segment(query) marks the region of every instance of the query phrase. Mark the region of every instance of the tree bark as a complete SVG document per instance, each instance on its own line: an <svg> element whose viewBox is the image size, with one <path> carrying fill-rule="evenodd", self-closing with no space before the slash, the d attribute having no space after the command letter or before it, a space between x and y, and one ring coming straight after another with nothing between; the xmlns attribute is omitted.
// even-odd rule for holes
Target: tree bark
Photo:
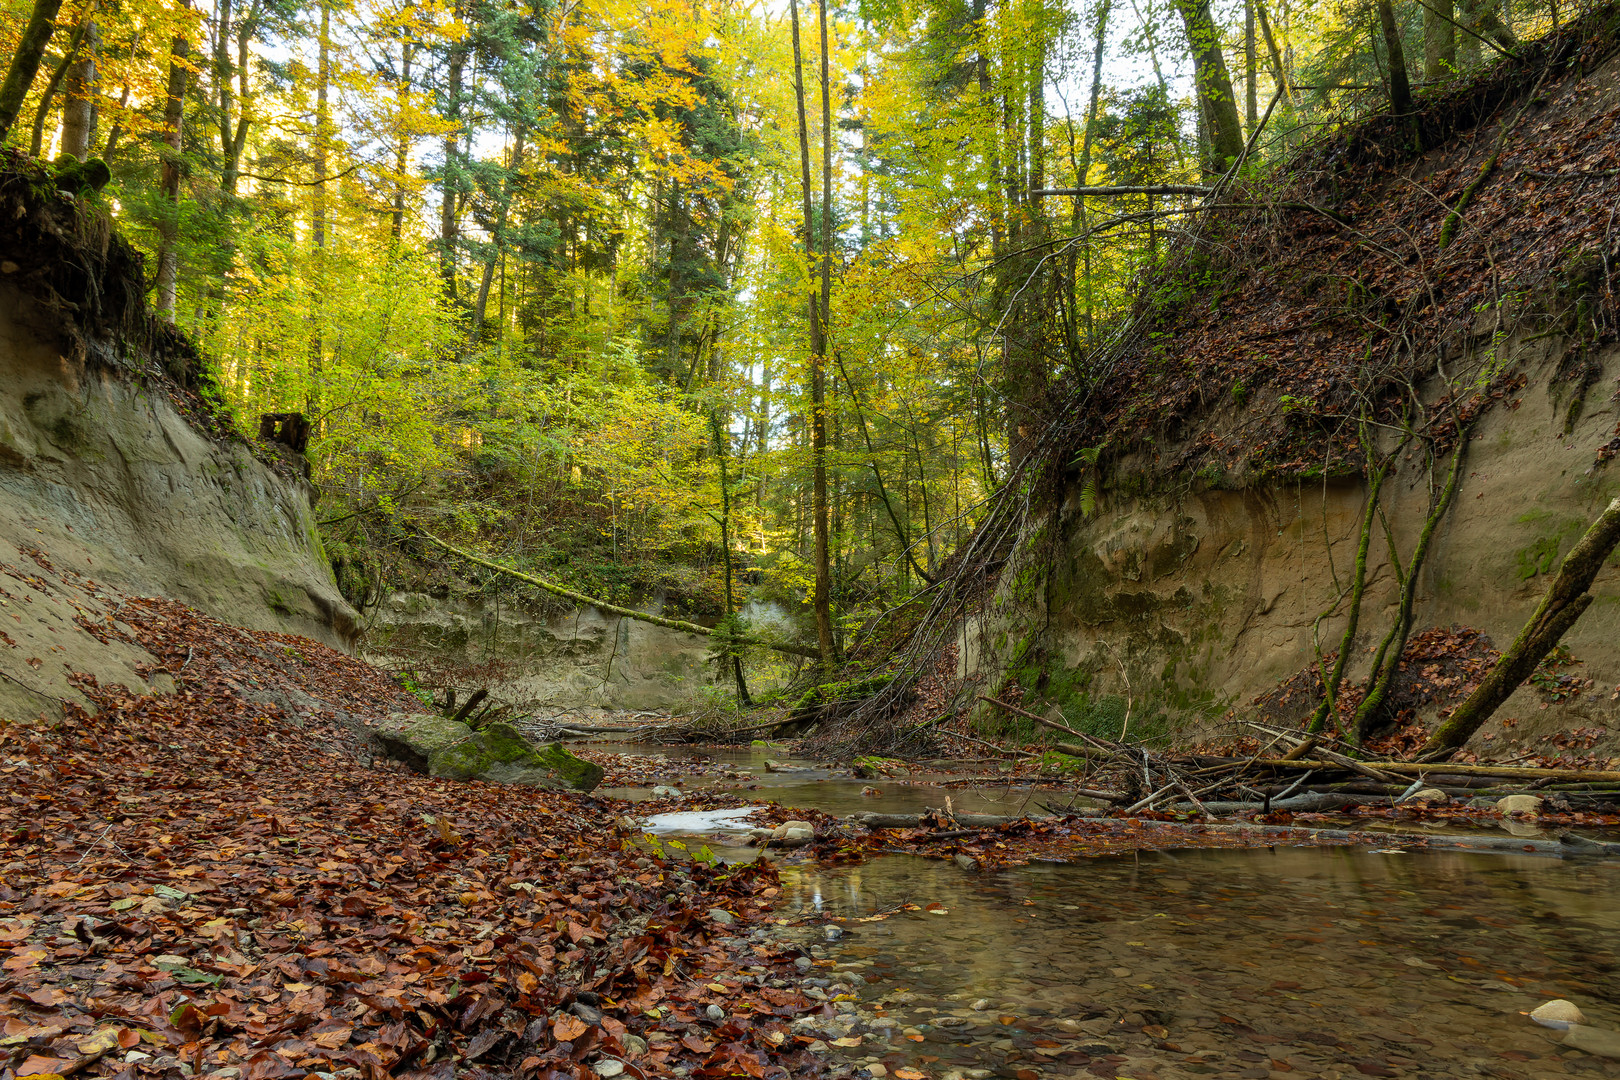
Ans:
<svg viewBox="0 0 1620 1080"><path fill-rule="evenodd" d="M1534 613L1485 679L1444 724L1433 733L1424 749L1425 753L1458 750L1534 670L1593 601L1589 588L1620 540L1620 498L1612 502L1566 556Z"/></svg>
<svg viewBox="0 0 1620 1080"><path fill-rule="evenodd" d="M1243 152L1244 141L1231 78L1221 50L1219 31L1214 23L1208 0L1175 0L1183 21L1195 72L1195 81L1208 129L1209 153L1205 166L1206 177L1221 176Z"/></svg>
<svg viewBox="0 0 1620 1080"><path fill-rule="evenodd" d="M406 194L405 177L408 166L411 141L405 127L404 120L411 90L411 70L415 43L407 40L402 43L401 76L397 97L401 127L395 149L395 190L392 208L390 231L391 242L397 248L402 241Z"/></svg>
<svg viewBox="0 0 1620 1080"><path fill-rule="evenodd" d="M468 47L464 39L451 45L448 57L446 91L446 117L453 125L443 138L444 165L441 182L440 245L440 271L445 296L454 302L457 295L456 264L455 249L458 230L458 205L461 183L459 161L459 143L462 135L461 124L462 87L464 67L468 57ZM463 15L462 4L457 3L455 13L457 19Z"/></svg>
<svg viewBox="0 0 1620 1080"><path fill-rule="evenodd" d="M1456 70L1457 53L1454 0L1423 0L1424 76L1426 80L1437 80L1445 78Z"/></svg>
<svg viewBox="0 0 1620 1080"><path fill-rule="evenodd" d="M79 57L68 71L64 88L61 151L83 161L88 158L96 122L97 66L100 44L99 28L93 20L86 25L86 37L80 48Z"/></svg>
<svg viewBox="0 0 1620 1080"><path fill-rule="evenodd" d="M60 10L62 0L35 0L32 10L8 69L4 83L0 85L0 141L6 137L20 112L55 28L55 20Z"/></svg>
<svg viewBox="0 0 1620 1080"><path fill-rule="evenodd" d="M60 61L54 69L42 93L36 111L31 133L30 154L35 157L41 157L44 129L58 90L75 64L77 54L92 24L87 20L79 25L69 43Z"/></svg>
<svg viewBox="0 0 1620 1080"><path fill-rule="evenodd" d="M1407 72L1401 33L1393 11L1391 0L1378 0L1376 6L1385 47L1389 73L1389 88L1391 108L1396 115L1407 116L1413 112L1409 79Z"/></svg>
<svg viewBox="0 0 1620 1080"><path fill-rule="evenodd" d="M163 121L161 183L163 203L159 228L160 242L155 288L157 317L173 324L175 317L178 282L178 224L181 166L183 110L188 73L185 62L191 48L185 35L177 35L172 42L170 67Z"/></svg>

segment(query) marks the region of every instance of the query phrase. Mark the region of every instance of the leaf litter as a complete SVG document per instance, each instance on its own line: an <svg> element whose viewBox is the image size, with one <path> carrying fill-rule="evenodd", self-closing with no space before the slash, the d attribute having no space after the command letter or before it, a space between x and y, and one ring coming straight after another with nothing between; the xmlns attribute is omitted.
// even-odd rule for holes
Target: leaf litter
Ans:
<svg viewBox="0 0 1620 1080"><path fill-rule="evenodd" d="M790 980L795 949L748 936L779 894L776 868L767 861L732 867L674 859L637 845L619 802L525 787L448 781L416 775L371 754L367 729L391 712L422 710L379 670L306 639L227 626L167 600L126 598L114 627L156 657L177 684L173 695L142 695L76 678L97 712L71 707L61 725L0 724L0 770L9 780L0 821L0 1077L116 1075L126 1080L206 1074L260 1080L316 1074L361 1078L686 1076L820 1076L824 1067L789 1024L831 1008L801 994ZM293 691L307 709L254 701L250 694Z"/></svg>

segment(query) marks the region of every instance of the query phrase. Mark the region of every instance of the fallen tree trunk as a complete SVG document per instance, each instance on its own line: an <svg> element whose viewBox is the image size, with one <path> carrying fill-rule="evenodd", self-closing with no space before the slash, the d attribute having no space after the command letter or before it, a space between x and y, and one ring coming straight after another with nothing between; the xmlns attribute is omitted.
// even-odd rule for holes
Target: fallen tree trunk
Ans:
<svg viewBox="0 0 1620 1080"><path fill-rule="evenodd" d="M624 617L705 637L714 637L715 630L684 620L672 619L627 608L576 592L559 585L486 559L451 545L426 532L419 532L420 536L437 546L472 563L502 573L570 601ZM735 637L737 644L763 647L787 654L815 658L820 655L815 648L787 643L772 642L755 638Z"/></svg>
<svg viewBox="0 0 1620 1080"><path fill-rule="evenodd" d="M1444 775L1483 776L1523 780L1553 779L1569 782L1607 783L1620 781L1620 771L1566 769L1439 763L1393 762L1377 761L1375 767L1386 773L1425 778ZM1297 761L1271 758L1232 759L1232 764L1247 763L1258 766L1297 770L1346 770L1332 762L1304 760Z"/></svg>
<svg viewBox="0 0 1620 1080"><path fill-rule="evenodd" d="M1431 736L1423 753L1448 753L1461 748L1523 682L1594 600L1589 587L1620 540L1620 499L1615 499L1569 552L1534 613L1482 683Z"/></svg>

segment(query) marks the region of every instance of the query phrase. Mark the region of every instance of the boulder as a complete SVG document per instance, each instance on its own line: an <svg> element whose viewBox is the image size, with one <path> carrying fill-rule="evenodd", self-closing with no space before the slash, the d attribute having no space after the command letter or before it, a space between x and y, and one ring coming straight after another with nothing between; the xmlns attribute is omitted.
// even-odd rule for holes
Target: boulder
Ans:
<svg viewBox="0 0 1620 1080"><path fill-rule="evenodd" d="M395 714L388 726L375 732L375 739L385 753L418 772L453 779L477 779L563 790L590 792L602 781L602 767L574 756L557 743L538 748L508 723L496 722L479 731L443 717L424 714Z"/></svg>
<svg viewBox="0 0 1620 1080"><path fill-rule="evenodd" d="M475 733L469 738L438 750L429 757L429 771L431 775L456 779L481 779L556 789L589 792L599 785L605 773L601 766L577 757L555 742L538 748L508 723L495 722Z"/></svg>
<svg viewBox="0 0 1620 1080"><path fill-rule="evenodd" d="M814 826L808 821L794 819L783 823L772 830L772 836L777 839L796 838L795 834L802 833L806 839L814 835Z"/></svg>
<svg viewBox="0 0 1620 1080"><path fill-rule="evenodd" d="M1534 815L1540 813L1543 801L1540 797L1520 794L1506 796L1497 801L1496 807L1503 815L1521 814Z"/></svg>
<svg viewBox="0 0 1620 1080"><path fill-rule="evenodd" d="M423 773L429 772L429 760L435 753L472 737L474 733L469 726L439 715L397 713L390 715L387 724L374 732L373 739L387 756L402 762L415 771Z"/></svg>

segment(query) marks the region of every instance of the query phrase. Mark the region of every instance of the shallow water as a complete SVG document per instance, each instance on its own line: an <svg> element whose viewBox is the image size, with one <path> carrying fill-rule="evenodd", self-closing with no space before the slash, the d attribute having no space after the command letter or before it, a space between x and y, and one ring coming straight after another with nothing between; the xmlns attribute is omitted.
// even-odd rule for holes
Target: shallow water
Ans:
<svg viewBox="0 0 1620 1080"><path fill-rule="evenodd" d="M1498 1077L1516 1080L1565 1075L1620 1076L1620 1063L1559 1046L1557 1033L1538 1027L1524 1015L1550 997L1569 997L1598 1027L1620 1028L1620 864L1493 854L1327 848L1145 852L1134 858L1035 864L987 874L964 871L951 862L891 855L854 867L826 868L786 859L780 913L811 923L837 919L806 930L819 958L812 980L851 970L866 979L855 1002L831 1002L826 1015L836 1033L861 1037L861 1046L827 1048L859 1065L914 1069L936 1080L970 1077L1109 1077L1160 1080L1187 1077ZM1061 796L1005 786L976 791L851 778L826 771L766 773L762 762L781 753L757 749L706 755L758 770L754 797L834 812L913 812L951 800L958 811L1011 813L1032 810ZM657 831L700 833L723 860L755 857L737 835L742 824L666 821ZM868 783L885 791L879 800L858 794ZM1437 825L1420 831L1474 831L1467 826ZM689 791L739 786L693 782ZM677 769L682 748L662 748ZM857 920L914 904L879 921Z"/></svg>
<svg viewBox="0 0 1620 1080"><path fill-rule="evenodd" d="M1620 1027L1620 985L1614 981L1620 936L1620 865L1523 857L1445 853L1375 854L1350 848L1158 853L1072 865L1035 865L988 875L966 873L951 863L894 856L847 869L785 867L783 908L861 917L907 902L942 905L947 913L903 912L880 922L840 924L848 936L822 948L827 959L855 963L867 981L860 998L923 1035L833 1052L918 1069L936 1078L977 1068L1008 1076L1191 1077L1620 1076L1620 1063L1560 1048L1555 1035L1521 1016L1549 997L1568 997L1599 1027ZM966 1027L939 1023L946 1016L965 1019Z"/></svg>
<svg viewBox="0 0 1620 1080"><path fill-rule="evenodd" d="M670 762L669 778L680 776L680 762L698 757L752 769L755 777L746 781L698 778L682 786L687 791L734 791L745 797L774 801L788 807L809 807L840 815L866 811L889 813L919 813L930 807L943 807L948 796L956 812L998 814L1042 813L1041 804L1060 798L1059 807L1069 800L1060 793L1021 785L997 784L993 777L971 787L947 787L898 779L862 780L808 763L790 762L781 748L691 749L685 747L595 742L582 745L595 750L664 758ZM649 787L602 787L592 794L636 801L649 799ZM765 770L766 759L794 764L805 771L777 773ZM945 774L919 774L915 780L939 779ZM876 797L861 794L868 787L882 793Z"/></svg>

